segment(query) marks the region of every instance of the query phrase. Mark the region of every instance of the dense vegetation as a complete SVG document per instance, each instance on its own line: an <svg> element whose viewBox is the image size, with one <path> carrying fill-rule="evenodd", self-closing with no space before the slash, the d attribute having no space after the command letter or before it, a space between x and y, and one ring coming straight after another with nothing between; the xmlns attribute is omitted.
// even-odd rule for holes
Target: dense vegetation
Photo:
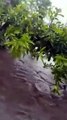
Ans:
<svg viewBox="0 0 67 120"><path fill-rule="evenodd" d="M51 6L51 2L48 0L10 0L7 2L3 2L6 0L0 0L0 46L9 46L7 47L11 50L10 51L14 57L19 57L23 54L24 55L30 53L30 54L38 59L40 57L43 63L46 64L44 63L44 59L45 55L50 61L51 57L52 57L56 65L52 66L52 70L54 75L55 83L54 91L57 92L60 88L61 83L62 83L66 84L67 74L66 75L67 71L67 27L60 22L58 18L58 16L59 16L63 17L61 13L61 10L57 8Z"/></svg>

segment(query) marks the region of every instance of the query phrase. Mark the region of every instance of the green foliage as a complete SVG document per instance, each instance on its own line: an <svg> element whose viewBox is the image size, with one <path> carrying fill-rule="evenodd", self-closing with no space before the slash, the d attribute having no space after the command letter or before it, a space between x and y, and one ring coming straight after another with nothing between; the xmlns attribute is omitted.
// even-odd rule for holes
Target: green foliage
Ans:
<svg viewBox="0 0 67 120"><path fill-rule="evenodd" d="M31 1L28 1L26 5L26 1L22 1L22 4L19 4L14 7L11 7L13 6L8 7L8 10L6 14L7 14L6 19L3 23L6 24L6 21L10 20L9 21L9 25L6 30L7 31L3 32L4 40L9 41L11 42L14 37L17 41L17 39L19 40L23 34L24 34L28 33L30 37L31 41L32 39L32 44L34 41L34 45L31 46L31 48L30 52L34 53L33 52L35 49L35 47L39 47L38 45L36 46L37 43L35 42L37 42L36 39L37 34L39 34L39 31L41 35L41 31L43 24L44 26L44 22L42 18L41 16L40 18L41 11L39 11L39 5L45 3L43 2L47 3L47 1L37 1L39 2L35 1L36 2L32 1L33 3L34 4L35 4L32 9L32 13L31 11L31 7L30 4L31 6ZM36 6L38 7L33 11L35 5ZM40 49L43 49L41 48L43 47L37 49L39 49L38 51L40 51ZM43 7L42 9L43 9L47 10ZM49 2L48 2L49 4L47 6L51 3Z"/></svg>
<svg viewBox="0 0 67 120"><path fill-rule="evenodd" d="M55 58L55 64L52 69L53 72L52 73L54 74L55 86L58 88L53 90L56 92L58 92L60 88L61 84L67 84L67 58L63 56L57 55Z"/></svg>
<svg viewBox="0 0 67 120"><path fill-rule="evenodd" d="M12 37L11 41L6 42L5 45L7 45L10 49L10 51L14 57L20 57L22 54L23 52L23 56L29 53L27 52L30 51L30 45L34 44L33 43L30 39L29 35L26 33L27 34L23 34L20 38L17 38L14 34L10 34L11 39Z"/></svg>

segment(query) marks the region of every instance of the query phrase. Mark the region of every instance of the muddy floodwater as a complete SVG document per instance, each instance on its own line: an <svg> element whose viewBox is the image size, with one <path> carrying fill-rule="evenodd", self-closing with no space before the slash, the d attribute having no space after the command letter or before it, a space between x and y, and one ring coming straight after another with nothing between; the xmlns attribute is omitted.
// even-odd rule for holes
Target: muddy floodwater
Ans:
<svg viewBox="0 0 67 120"><path fill-rule="evenodd" d="M59 99L55 97L52 98L50 92L50 88L52 84L52 81L53 77L50 69L46 69L42 68L42 67L41 63L36 61L36 60L31 59L30 56L26 56L24 59L22 58L19 60L15 60L4 50L0 50L0 120L67 120L67 95L65 92L65 96L61 99Z"/></svg>

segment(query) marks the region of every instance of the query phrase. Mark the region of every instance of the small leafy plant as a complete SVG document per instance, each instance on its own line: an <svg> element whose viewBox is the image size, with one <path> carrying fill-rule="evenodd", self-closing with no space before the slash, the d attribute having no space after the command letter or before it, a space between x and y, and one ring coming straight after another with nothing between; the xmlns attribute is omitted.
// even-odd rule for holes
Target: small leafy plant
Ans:
<svg viewBox="0 0 67 120"><path fill-rule="evenodd" d="M52 73L54 74L55 86L53 90L53 91L58 93L58 92L62 86L63 84L67 84L67 58L63 56L57 55L55 58L55 64L52 68Z"/></svg>

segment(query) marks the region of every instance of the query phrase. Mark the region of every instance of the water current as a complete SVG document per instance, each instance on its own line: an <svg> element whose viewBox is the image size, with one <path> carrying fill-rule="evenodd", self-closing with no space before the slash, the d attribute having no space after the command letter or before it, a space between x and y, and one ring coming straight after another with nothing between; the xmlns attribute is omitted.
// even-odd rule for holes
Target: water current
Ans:
<svg viewBox="0 0 67 120"><path fill-rule="evenodd" d="M16 60L12 58L10 54L6 51L4 50L0 50L0 120L67 120L67 96L65 92L65 96L63 99L59 99L55 97L53 98L51 97L50 92L50 88L52 84L53 77L51 73L51 70L42 67L42 64L39 60L38 62L35 60L31 59L30 55L25 57L20 59L21 60L16 59Z"/></svg>

